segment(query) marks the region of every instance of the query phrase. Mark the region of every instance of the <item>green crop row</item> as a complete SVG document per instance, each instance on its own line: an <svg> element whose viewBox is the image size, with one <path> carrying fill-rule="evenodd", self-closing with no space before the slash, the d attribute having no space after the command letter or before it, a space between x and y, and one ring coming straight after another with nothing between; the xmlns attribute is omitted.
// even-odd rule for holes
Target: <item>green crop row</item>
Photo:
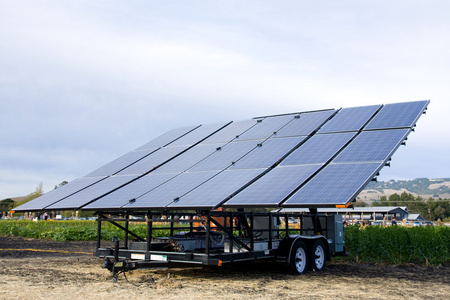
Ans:
<svg viewBox="0 0 450 300"><path fill-rule="evenodd" d="M346 227L344 233L346 246L351 258L364 262L383 262L396 264L407 263L421 263L438 264L450 261L450 227L436 227L432 226L407 228L399 226L385 227L374 226L360 227L355 225ZM50 239L59 241L76 240L95 240L97 236L97 221L40 221L36 222L23 220L0 220L0 236L18 236L30 238ZM124 240L124 231L107 222L102 222L102 240L111 240L114 236ZM130 231L145 239L147 232L147 227L145 223L132 223L128 226ZM153 237L164 236L169 236L169 230L153 230Z"/></svg>
<svg viewBox="0 0 450 300"><path fill-rule="evenodd" d="M79 241L96 240L97 236L97 222L88 220L78 221L42 221L12 220L0 220L0 236L17 236L29 238L50 239L60 241ZM103 221L102 226L102 240L112 240L113 237L117 237L122 240L124 239L124 231L109 223ZM146 239L147 231L147 226L143 223L129 224L129 230L141 237ZM153 236L169 236L169 230L155 230Z"/></svg>
<svg viewBox="0 0 450 300"><path fill-rule="evenodd" d="M374 226L361 227L356 225L346 227L344 233L345 243L348 251L352 257L365 262L382 262L394 264L411 263L419 263L440 264L450 261L450 227L438 226L412 227L412 228L397 226L386 227Z"/></svg>

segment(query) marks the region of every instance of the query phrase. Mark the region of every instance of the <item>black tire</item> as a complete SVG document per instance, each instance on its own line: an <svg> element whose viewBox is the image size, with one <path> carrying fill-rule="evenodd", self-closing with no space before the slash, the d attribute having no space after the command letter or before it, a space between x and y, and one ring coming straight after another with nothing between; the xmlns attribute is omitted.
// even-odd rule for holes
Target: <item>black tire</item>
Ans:
<svg viewBox="0 0 450 300"><path fill-rule="evenodd" d="M293 246L291 251L289 264L289 268L290 274L298 275L303 274L304 274L308 271L309 261L309 254L307 250L307 248L304 242L302 241L297 241Z"/></svg>
<svg viewBox="0 0 450 300"><path fill-rule="evenodd" d="M311 267L313 271L322 271L325 269L326 259L326 249L324 244L322 240L318 239L314 243L310 253Z"/></svg>

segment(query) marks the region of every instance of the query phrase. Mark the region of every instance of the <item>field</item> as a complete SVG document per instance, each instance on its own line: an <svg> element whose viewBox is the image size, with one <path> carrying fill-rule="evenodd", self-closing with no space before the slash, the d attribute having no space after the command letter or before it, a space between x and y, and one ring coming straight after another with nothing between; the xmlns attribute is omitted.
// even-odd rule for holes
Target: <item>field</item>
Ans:
<svg viewBox="0 0 450 300"><path fill-rule="evenodd" d="M319 273L312 273L302 276L286 275L283 269L276 265L259 263L243 265L233 268L200 268L157 270L140 270L128 275L128 282L121 276L118 283L113 283L110 272L101 268L103 261L86 254L95 248L95 241L67 241L63 242L15 237L0 237L0 295L0 299L54 299L58 298L85 299L129 299L133 297L140 299L295 299L303 298L314 299L322 298L335 299L396 299L400 298L417 299L450 299L450 266L447 264L428 267L412 264L395 265L375 264L335 261L328 265L326 271ZM74 252L80 253L64 253L63 251ZM58 252L44 252L48 250Z"/></svg>

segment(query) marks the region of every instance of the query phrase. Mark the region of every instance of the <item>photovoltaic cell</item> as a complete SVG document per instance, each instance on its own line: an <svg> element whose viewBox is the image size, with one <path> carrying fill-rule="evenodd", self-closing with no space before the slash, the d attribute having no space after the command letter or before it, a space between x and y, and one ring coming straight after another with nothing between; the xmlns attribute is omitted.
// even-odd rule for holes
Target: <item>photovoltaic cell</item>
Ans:
<svg viewBox="0 0 450 300"><path fill-rule="evenodd" d="M301 136L302 137L278 138L271 138L265 141L259 146L253 149L249 154L245 156L230 167L230 169L245 169L266 168L270 167L276 163L285 155L307 137Z"/></svg>
<svg viewBox="0 0 450 300"><path fill-rule="evenodd" d="M155 174L151 173L138 179L111 193L88 205L83 208L86 209L117 209L129 203L131 199L135 199L154 189L165 182L173 178L179 174Z"/></svg>
<svg viewBox="0 0 450 300"><path fill-rule="evenodd" d="M335 110L327 110L323 111L318 111L314 112L302 113L299 116L299 118L295 118L284 127L277 131L276 135L273 136L278 138L283 137L287 137L296 136L309 135L316 130L329 118L335 113Z"/></svg>
<svg viewBox="0 0 450 300"><path fill-rule="evenodd" d="M190 192L183 196L177 201L169 205L169 208L212 208L218 205L229 196L238 190L247 183L249 182L264 171L264 169L243 169L239 170L227 170L220 173L217 176L213 177Z"/></svg>
<svg viewBox="0 0 450 300"><path fill-rule="evenodd" d="M190 126L179 128L174 129L169 131L162 135L154 139L140 147L136 150L150 149L163 147L168 145L175 140L176 140L193 130L194 130L200 126L198 125L194 126Z"/></svg>
<svg viewBox="0 0 450 300"><path fill-rule="evenodd" d="M380 106L345 108L339 111L328 110L258 118L236 122L227 122L175 129L79 179L16 208L19 211L76 209L83 206L91 210L124 209L131 211L157 208L178 209L211 209L223 204L230 207L249 206L254 207L263 206L309 207L348 204L384 165L407 136L430 101L418 101Z"/></svg>
<svg viewBox="0 0 450 300"><path fill-rule="evenodd" d="M41 210L46 207L56 202L82 190L96 183L105 178L106 177L91 177L89 178L80 178L76 179L61 187L53 190L33 200L26 203L15 209L15 211L28 211Z"/></svg>
<svg viewBox="0 0 450 300"><path fill-rule="evenodd" d="M345 108L341 109L334 117L322 126L318 133L331 133L336 132L359 131L370 119L381 107L381 105L374 105L372 106L368 106Z"/></svg>
<svg viewBox="0 0 450 300"><path fill-rule="evenodd" d="M182 152L190 146L179 146L177 147L167 147L161 148L153 152L149 155L132 165L117 173L117 175L144 174L152 170L156 167L166 162Z"/></svg>
<svg viewBox="0 0 450 300"><path fill-rule="evenodd" d="M51 210L61 210L76 209L85 205L91 201L108 193L114 190L136 178L136 176L112 176L98 182L93 185L74 194L45 208Z"/></svg>
<svg viewBox="0 0 450 300"><path fill-rule="evenodd" d="M289 165L315 164L320 163L324 163L331 159L338 151L357 134L354 132L346 132L344 133L322 134L313 136L297 149L289 155L286 159L282 161L280 165L284 166Z"/></svg>
<svg viewBox="0 0 450 300"><path fill-rule="evenodd" d="M227 144L219 149L215 151L215 153L208 157L204 160L192 167L189 171L207 171L216 170L220 171L225 169L251 151L260 143L263 141L261 140L249 140L251 141L232 142Z"/></svg>
<svg viewBox="0 0 450 300"><path fill-rule="evenodd" d="M180 173L188 169L203 160L214 154L219 145L217 144L208 144L204 145L202 144L197 145L163 165L154 171L152 172L157 174L166 173Z"/></svg>
<svg viewBox="0 0 450 300"><path fill-rule="evenodd" d="M225 203L223 207L261 206L262 205L275 206L291 193L321 167L320 163L315 165L289 166L278 166L263 176Z"/></svg>
<svg viewBox="0 0 450 300"><path fill-rule="evenodd" d="M383 164L377 163L350 163L348 164L330 164L323 169L282 205L284 207L315 206L338 205L345 205L356 197L363 188L367 182L371 180L376 174Z"/></svg>
<svg viewBox="0 0 450 300"><path fill-rule="evenodd" d="M159 186L143 196L136 198L135 202L126 205L123 207L129 209L136 208L163 208L173 202L175 198L180 197L217 174L216 170L208 172L186 172L179 175Z"/></svg>
<svg viewBox="0 0 450 300"><path fill-rule="evenodd" d="M230 124L230 122L219 122L221 123L208 124L202 125L199 127L183 136L169 144L170 147L177 146L193 145L205 139L211 135L222 129L226 126Z"/></svg>
<svg viewBox="0 0 450 300"><path fill-rule="evenodd" d="M235 141L251 140L260 139L265 139L269 137L279 130L284 126L294 119L297 114L291 115L284 115L280 116L268 117L257 119L257 124L245 132L240 135Z"/></svg>
<svg viewBox="0 0 450 300"><path fill-rule="evenodd" d="M379 129L398 128L412 128L415 124L429 103L429 101L415 101L417 102L412 102L389 104L385 105L376 115L372 120L364 129L367 130Z"/></svg>
<svg viewBox="0 0 450 300"><path fill-rule="evenodd" d="M138 161L144 157L157 150L158 149L145 149L147 150L132 151L120 157L88 174L83 177L89 177L108 176L113 175L125 168L133 164Z"/></svg>
<svg viewBox="0 0 450 300"><path fill-rule="evenodd" d="M393 130L365 131L360 134L336 157L333 162L360 162L383 161L387 160L404 140L410 131L410 129L395 129Z"/></svg>
<svg viewBox="0 0 450 300"><path fill-rule="evenodd" d="M258 123L255 119L248 119L250 120L245 120L233 122L211 136L202 142L202 144L213 144L220 143L224 144L229 142L237 138L242 134Z"/></svg>

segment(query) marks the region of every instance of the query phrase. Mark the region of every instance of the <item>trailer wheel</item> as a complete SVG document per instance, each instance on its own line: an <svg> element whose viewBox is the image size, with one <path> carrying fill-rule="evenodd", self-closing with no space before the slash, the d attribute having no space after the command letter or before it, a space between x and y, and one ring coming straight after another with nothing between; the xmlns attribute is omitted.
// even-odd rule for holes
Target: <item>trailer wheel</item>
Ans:
<svg viewBox="0 0 450 300"><path fill-rule="evenodd" d="M307 247L303 241L297 241L294 245L292 249L291 254L289 266L290 272L292 274L298 275L299 274L304 274L307 272L309 263Z"/></svg>
<svg viewBox="0 0 450 300"><path fill-rule="evenodd" d="M311 262L312 270L315 271L320 271L324 270L326 261L325 247L323 241L319 239L318 238L313 245L311 253Z"/></svg>

